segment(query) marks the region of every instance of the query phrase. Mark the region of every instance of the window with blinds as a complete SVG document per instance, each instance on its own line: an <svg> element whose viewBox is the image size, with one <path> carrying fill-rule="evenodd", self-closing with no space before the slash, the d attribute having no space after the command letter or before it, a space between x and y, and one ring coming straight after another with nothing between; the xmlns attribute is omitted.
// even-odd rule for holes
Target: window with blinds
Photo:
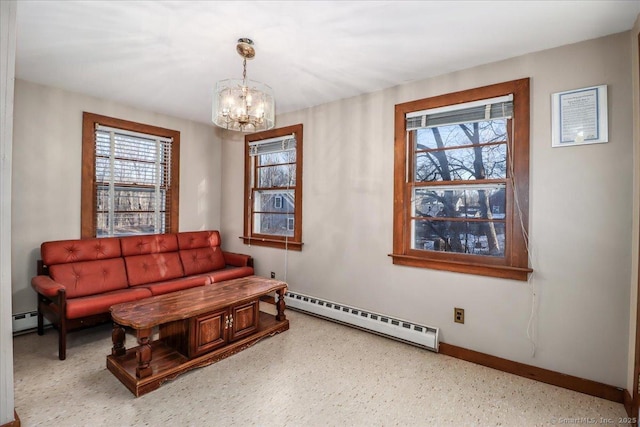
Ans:
<svg viewBox="0 0 640 427"><path fill-rule="evenodd" d="M166 232L167 200L170 196L171 168L171 139L131 132L99 125L95 133L96 142L95 165L96 201L96 237L117 236L140 234L160 234Z"/></svg>
<svg viewBox="0 0 640 427"><path fill-rule="evenodd" d="M83 238L90 233L92 237L122 236L140 234L159 234L177 231L177 150L179 146L179 132L89 114L85 127L93 126L92 132L85 130L86 140L91 134L91 149L88 141L84 141L83 152L83 162L87 163L83 169ZM85 169L90 169L92 174L90 181L85 175ZM91 218L85 211L85 205L91 212ZM87 221L92 221L92 226L87 226ZM85 178L90 183L85 185Z"/></svg>
<svg viewBox="0 0 640 427"><path fill-rule="evenodd" d="M395 189L394 206L394 263L502 277L525 279L528 271L528 255L526 246L528 187L528 130L529 116L528 79L515 81L397 105L395 119L403 124L396 127Z"/></svg>
<svg viewBox="0 0 640 427"><path fill-rule="evenodd" d="M245 232L243 238L246 243L266 246L287 248L301 250L301 206L302 188L301 184L302 170L302 124L288 127L256 133L245 136L246 151L245 162Z"/></svg>

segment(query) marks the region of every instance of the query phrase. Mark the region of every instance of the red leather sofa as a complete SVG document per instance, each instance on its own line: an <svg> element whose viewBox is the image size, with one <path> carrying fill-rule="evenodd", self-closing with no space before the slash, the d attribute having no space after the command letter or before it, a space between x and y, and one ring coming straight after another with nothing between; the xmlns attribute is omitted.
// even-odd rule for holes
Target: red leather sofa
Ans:
<svg viewBox="0 0 640 427"><path fill-rule="evenodd" d="M43 242L41 246L42 260L38 261L38 275L31 280L32 287L37 291L38 305L38 335L44 334L43 322L45 317L59 330L59 360L66 359L66 336L68 331L105 322L110 320L109 309L112 305L204 285L215 283L254 274L253 260L250 256L222 251L219 231L198 231L169 234L71 240Z"/></svg>

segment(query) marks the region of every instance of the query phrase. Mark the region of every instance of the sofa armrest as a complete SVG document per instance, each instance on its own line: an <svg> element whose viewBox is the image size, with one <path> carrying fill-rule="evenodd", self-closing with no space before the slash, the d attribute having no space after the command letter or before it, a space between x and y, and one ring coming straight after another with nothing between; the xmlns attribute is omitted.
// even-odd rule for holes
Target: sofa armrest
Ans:
<svg viewBox="0 0 640 427"><path fill-rule="evenodd" d="M60 291L64 292L67 289L61 284L56 282L48 276L42 275L38 275L40 276L33 277L31 283L33 288L40 294L47 297L52 298L59 294Z"/></svg>
<svg viewBox="0 0 640 427"><path fill-rule="evenodd" d="M253 267L253 259L251 256L243 254L222 251L225 260L225 264L239 267L243 267L247 266L249 267Z"/></svg>

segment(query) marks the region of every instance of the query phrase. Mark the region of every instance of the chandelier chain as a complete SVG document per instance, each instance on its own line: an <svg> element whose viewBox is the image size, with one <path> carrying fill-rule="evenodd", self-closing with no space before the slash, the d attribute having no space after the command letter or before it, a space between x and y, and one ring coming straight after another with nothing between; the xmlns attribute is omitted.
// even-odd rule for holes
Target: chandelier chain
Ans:
<svg viewBox="0 0 640 427"><path fill-rule="evenodd" d="M243 60L243 84L246 84L246 61L247 63L246 56Z"/></svg>

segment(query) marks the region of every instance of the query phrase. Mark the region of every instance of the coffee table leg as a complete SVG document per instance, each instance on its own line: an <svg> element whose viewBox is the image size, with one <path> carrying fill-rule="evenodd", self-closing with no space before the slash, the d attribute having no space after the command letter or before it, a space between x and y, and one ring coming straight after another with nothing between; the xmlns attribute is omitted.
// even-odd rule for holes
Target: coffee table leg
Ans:
<svg viewBox="0 0 640 427"><path fill-rule="evenodd" d="M125 329L120 325L114 322L113 326L112 335L112 341L113 345L112 350L112 356L122 356L126 354L125 341Z"/></svg>
<svg viewBox="0 0 640 427"><path fill-rule="evenodd" d="M276 305L277 307L277 311L276 320L281 321L286 320L286 315L284 314L285 306L284 296L286 288L281 288L276 291L278 296L278 300Z"/></svg>
<svg viewBox="0 0 640 427"><path fill-rule="evenodd" d="M151 329L142 329L137 331L137 337L139 346L136 352L136 359L138 364L136 368L136 378L144 378L152 375L152 369L150 365L152 358L152 352L150 342Z"/></svg>

